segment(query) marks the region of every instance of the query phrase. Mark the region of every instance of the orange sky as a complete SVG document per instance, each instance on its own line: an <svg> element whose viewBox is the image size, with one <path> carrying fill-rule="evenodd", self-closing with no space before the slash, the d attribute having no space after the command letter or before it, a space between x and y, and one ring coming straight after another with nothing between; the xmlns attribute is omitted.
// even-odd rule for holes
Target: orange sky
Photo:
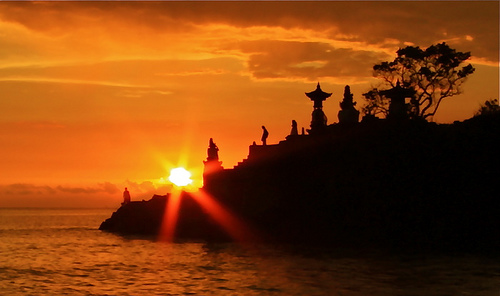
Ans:
<svg viewBox="0 0 500 296"><path fill-rule="evenodd" d="M393 60L397 49L411 44L423 47L445 41L459 51L471 51L476 71L464 85L464 94L444 101L434 121L447 122L469 118L485 99L499 98L499 5L498 1L484 2L322 2L311 2L0 2L0 206L115 206L119 204L123 187L128 186L134 199L148 199L153 192L163 194L167 192L159 180L167 177L171 168L180 165L187 166L199 180L209 138L213 137L220 149L219 154L225 168L230 168L247 156L249 144L260 139L262 124L271 132L267 143L277 143L289 133L292 118L302 127L309 127L312 104L303 93L314 90L319 80L323 90L334 94L323 105L330 124L336 122L344 85L349 84L359 107L363 102L360 95L379 83L372 76L371 67L376 63Z"/></svg>

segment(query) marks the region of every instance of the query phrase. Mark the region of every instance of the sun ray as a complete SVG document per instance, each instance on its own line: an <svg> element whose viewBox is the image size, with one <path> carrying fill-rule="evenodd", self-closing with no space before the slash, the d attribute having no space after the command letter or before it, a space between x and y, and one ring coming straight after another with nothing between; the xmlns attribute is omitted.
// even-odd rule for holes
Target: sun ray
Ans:
<svg viewBox="0 0 500 296"><path fill-rule="evenodd" d="M260 241L257 231L251 228L240 219L234 215L221 204L211 195L202 189L201 189L196 192L191 193L192 198L226 231L234 240L241 243L248 242L256 242Z"/></svg>
<svg viewBox="0 0 500 296"><path fill-rule="evenodd" d="M158 239L165 242L173 242L175 235L175 231L178 219L180 207L182 191L177 189L173 189L173 190L167 197L167 201L165 207L164 215Z"/></svg>

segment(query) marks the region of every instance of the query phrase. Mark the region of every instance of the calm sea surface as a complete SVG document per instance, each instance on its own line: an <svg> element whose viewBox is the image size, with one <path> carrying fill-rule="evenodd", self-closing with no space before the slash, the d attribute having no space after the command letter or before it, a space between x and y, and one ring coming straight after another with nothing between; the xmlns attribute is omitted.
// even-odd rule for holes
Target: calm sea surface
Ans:
<svg viewBox="0 0 500 296"><path fill-rule="evenodd" d="M263 245L244 247L234 244L165 243L142 239L132 239L101 232L97 229L102 221L110 216L113 210L77 209L0 209L0 295L334 295L364 295L483 295L500 296L500 259L484 255L388 255L360 253L346 251Z"/></svg>

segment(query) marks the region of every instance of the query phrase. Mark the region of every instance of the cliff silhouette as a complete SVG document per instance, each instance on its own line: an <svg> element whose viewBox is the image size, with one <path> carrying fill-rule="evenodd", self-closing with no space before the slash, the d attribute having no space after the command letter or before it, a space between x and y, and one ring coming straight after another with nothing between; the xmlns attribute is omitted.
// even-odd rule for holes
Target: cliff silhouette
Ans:
<svg viewBox="0 0 500 296"><path fill-rule="evenodd" d="M283 147L258 155L231 171L223 171L210 177L205 189L219 198L236 212L280 240L336 243L339 239L345 242L402 245L408 244L435 245L467 245L496 244L500 242L498 233L500 210L496 185L499 174L500 118L497 114L488 118L480 117L449 125L440 125L423 122L408 122L395 124L385 121L373 122L350 127L329 126L329 133L309 139L289 139L290 143L282 143Z"/></svg>
<svg viewBox="0 0 500 296"><path fill-rule="evenodd" d="M205 167L203 192L211 196L230 213L259 232L262 240L272 242L325 244L350 247L357 246L424 249L493 250L500 247L500 204L497 184L500 165L500 112L480 115L464 121L451 124L438 124L396 116L383 120L371 118L358 122L359 113L354 108L354 101L347 85L338 123L327 125L321 103L332 94L323 92L318 84L316 91L305 94L315 103L309 133L298 134L295 122L289 136L277 144L250 145L248 157L232 169L224 169L218 155L219 147L210 139ZM158 235L166 215L165 210L171 195L153 197L150 201L124 203L109 219L102 223L100 229L121 234ZM233 239L218 222L196 200L193 194L184 192L181 197L176 239L227 240Z"/></svg>
<svg viewBox="0 0 500 296"><path fill-rule="evenodd" d="M347 125L335 124L328 126L324 133L317 135L293 135L276 145L252 145L247 159L233 169L221 169L206 175L204 190L213 196L231 212L260 231L268 242L319 243L341 245L365 245L399 247L473 249L488 249L500 246L500 205L498 193L500 114L478 116L465 121L452 124L441 124L413 121L395 123L384 120ZM99 229L125 234L157 234L164 214L166 197L155 196L152 200L124 205L109 219ZM217 224L194 202L189 193L184 192L177 234L178 238L205 239L230 239Z"/></svg>

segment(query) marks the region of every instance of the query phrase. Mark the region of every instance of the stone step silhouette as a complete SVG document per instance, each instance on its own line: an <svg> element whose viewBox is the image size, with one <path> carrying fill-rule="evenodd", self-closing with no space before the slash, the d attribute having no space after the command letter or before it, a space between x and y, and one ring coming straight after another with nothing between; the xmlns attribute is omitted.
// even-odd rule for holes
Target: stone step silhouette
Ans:
<svg viewBox="0 0 500 296"><path fill-rule="evenodd" d="M244 158L244 159L236 164L233 168L234 169L238 169L240 167L245 165L246 163L247 165L248 159L249 158Z"/></svg>

